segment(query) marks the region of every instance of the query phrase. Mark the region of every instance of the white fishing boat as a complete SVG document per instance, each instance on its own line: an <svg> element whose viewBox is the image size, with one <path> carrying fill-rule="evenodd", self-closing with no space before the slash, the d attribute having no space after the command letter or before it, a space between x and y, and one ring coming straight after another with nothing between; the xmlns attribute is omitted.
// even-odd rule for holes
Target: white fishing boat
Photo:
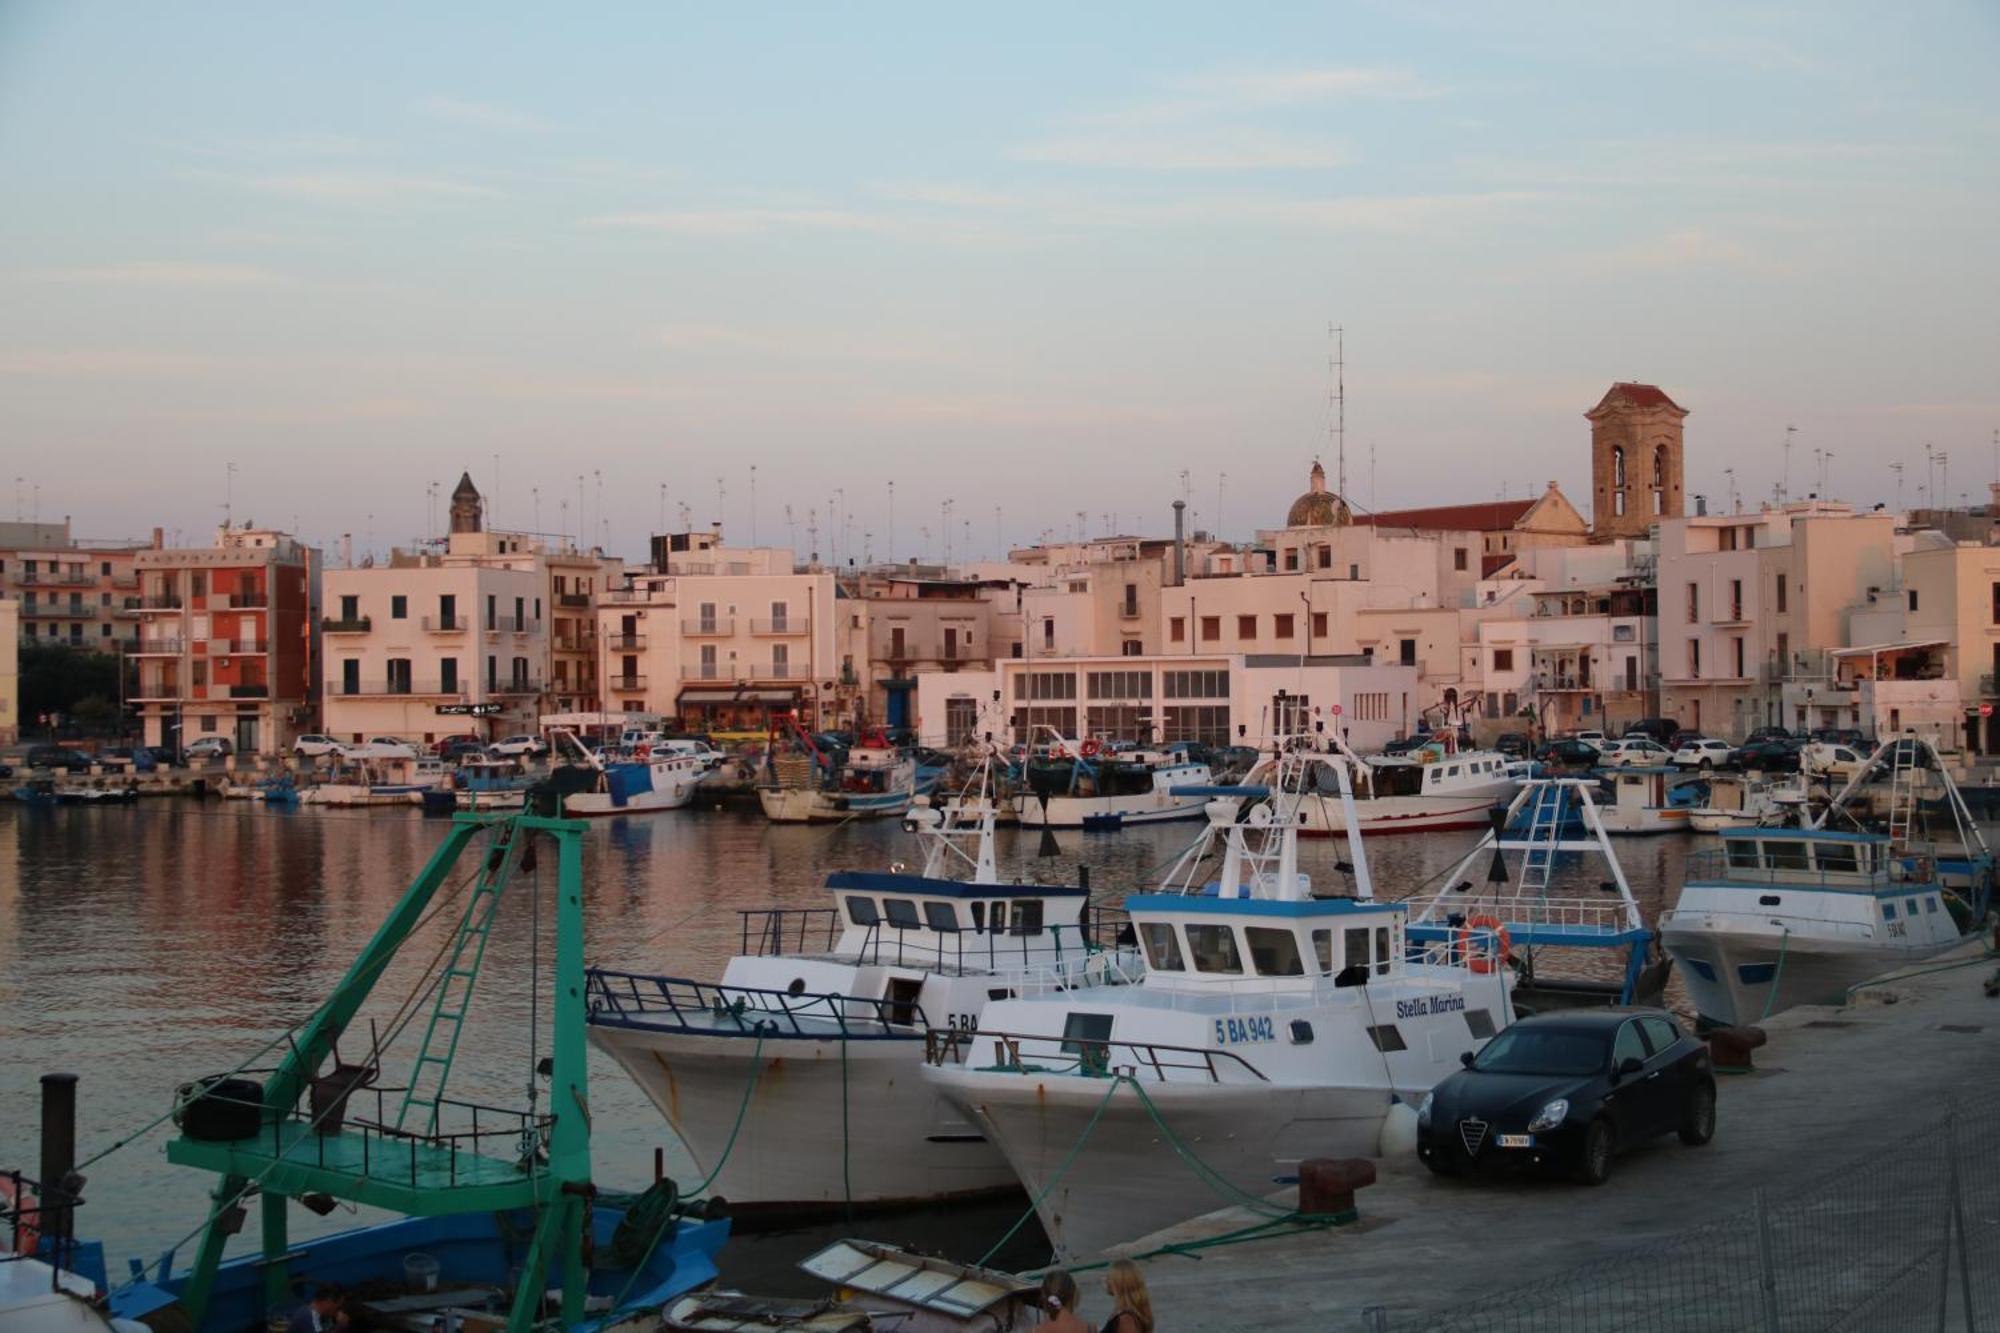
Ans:
<svg viewBox="0 0 2000 1333"><path fill-rule="evenodd" d="M1273 783L1208 789L1208 825L1159 891L1126 900L1146 961L1138 986L1020 994L988 1004L978 1031L942 1028L932 1034L923 1076L998 1146L1032 1198L1059 1257L1074 1261L1226 1204L1259 1199L1296 1172L1303 1157L1375 1156L1393 1106L1410 1106L1513 1017L1509 974L1490 941L1472 932L1420 961L1406 951L1404 905L1374 899L1362 840L1352 838L1352 892L1320 897L1297 863L1299 809L1318 785L1307 769L1332 767L1342 802L1352 803L1345 756L1317 751L1302 741L1286 745ZM1222 862L1214 880L1206 870L1216 854Z"/></svg>
<svg viewBox="0 0 2000 1333"><path fill-rule="evenodd" d="M1623 836L1644 836L1682 831L1689 828L1696 779L1672 767L1620 766L1604 770L1600 782L1604 795L1596 807L1607 833Z"/></svg>
<svg viewBox="0 0 2000 1333"><path fill-rule="evenodd" d="M588 747L567 729L555 728L548 731L556 754L572 758L570 783L582 783L585 789L565 793L563 803L565 815L589 817L645 814L678 809L688 805L707 770L704 760L695 754L670 750L654 751L643 745L628 755L615 755L608 759Z"/></svg>
<svg viewBox="0 0 2000 1333"><path fill-rule="evenodd" d="M519 809L524 805L528 788L535 779L520 758L489 756L463 759L452 776L455 806L460 809L471 810Z"/></svg>
<svg viewBox="0 0 2000 1333"><path fill-rule="evenodd" d="M1461 749L1449 731L1408 754L1369 756L1354 769L1354 808L1363 836L1485 827L1491 807L1510 801L1522 781L1512 761L1497 751ZM1306 834L1345 834L1346 807L1339 800L1323 799L1305 802L1300 808Z"/></svg>
<svg viewBox="0 0 2000 1333"><path fill-rule="evenodd" d="M1735 828L1794 825L1805 822L1807 794L1803 777L1775 780L1749 774L1715 774L1702 779L1709 787L1706 801L1688 810L1687 825L1696 832L1716 833Z"/></svg>
<svg viewBox="0 0 2000 1333"><path fill-rule="evenodd" d="M1203 818L1204 798L1179 792L1177 788L1207 786L1213 779L1208 765L1191 760L1186 746L1114 750L1093 739L1069 740L1053 733L1046 758L1030 758L1026 768L1026 789L1017 800L1018 821L1022 826L1114 831L1125 826Z"/></svg>
<svg viewBox="0 0 2000 1333"><path fill-rule="evenodd" d="M847 751L843 759L824 750L792 724L807 753L772 758L765 780L757 787L760 804L767 818L777 823L822 823L901 816L909 811L919 790L916 758L878 732Z"/></svg>
<svg viewBox="0 0 2000 1333"><path fill-rule="evenodd" d="M1680 965L1690 997L1704 1022L1719 1025L1749 1024L1799 1004L1838 1003L1857 983L1954 948L1982 930L1992 903L1995 859L1933 747L1907 739L1885 746L1812 828L1725 831L1722 848L1693 861L1680 900L1660 921L1663 944ZM1846 831L1828 827L1875 764L1889 765L1888 831ZM1920 781L1940 782L1954 823L1943 846L1926 841L1918 823Z"/></svg>
<svg viewBox="0 0 2000 1333"><path fill-rule="evenodd" d="M442 760L429 756L356 753L337 756L327 775L298 790L300 804L339 806L421 805L425 792L443 790L449 787L449 770Z"/></svg>
<svg viewBox="0 0 2000 1333"><path fill-rule="evenodd" d="M1002 884L995 868L991 801L963 798L957 805L972 821L949 824L927 804L910 813L925 853L918 873L838 871L827 880L833 906L741 912L742 946L717 982L595 968L590 975L590 1034L642 1087L735 1209L791 1210L913 1202L1009 1188L1013 1178L1002 1157L956 1109L916 1076L928 1028L972 1027L993 996L1028 991L1092 991L1120 987L1139 971L1135 954L1103 943L1114 922L1090 907L1088 888Z"/></svg>

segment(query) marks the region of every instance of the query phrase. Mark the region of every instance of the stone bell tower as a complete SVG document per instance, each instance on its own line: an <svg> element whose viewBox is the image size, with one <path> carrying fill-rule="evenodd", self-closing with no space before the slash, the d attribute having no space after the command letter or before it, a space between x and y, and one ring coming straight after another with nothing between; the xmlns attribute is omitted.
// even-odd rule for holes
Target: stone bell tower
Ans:
<svg viewBox="0 0 2000 1333"><path fill-rule="evenodd" d="M483 523L483 500L467 473L463 473L460 481L452 492L450 504L450 533L455 534L481 532Z"/></svg>
<svg viewBox="0 0 2000 1333"><path fill-rule="evenodd" d="M1689 414L1656 385L1621 382L1613 384L1598 405L1584 415L1591 423L1593 485L1592 504L1592 535L1599 540L1645 537L1652 523L1684 514L1683 419Z"/></svg>

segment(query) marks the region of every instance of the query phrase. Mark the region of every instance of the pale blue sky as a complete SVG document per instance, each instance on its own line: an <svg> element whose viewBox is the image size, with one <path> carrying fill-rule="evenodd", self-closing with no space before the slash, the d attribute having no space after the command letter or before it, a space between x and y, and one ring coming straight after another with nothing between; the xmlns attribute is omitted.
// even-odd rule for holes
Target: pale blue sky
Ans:
<svg viewBox="0 0 2000 1333"><path fill-rule="evenodd" d="M0 512L14 487L91 535L211 525L234 460L236 515L384 544L425 530L428 485L469 468L512 524L573 530L582 472L588 525L636 557L661 505L712 520L721 475L730 536L748 538L750 465L766 543L844 490L851 552L889 555L886 481L896 479L895 556L940 552L940 502L955 500L954 547L1026 541L1046 530L1164 529L1185 468L1200 521L1236 537L1276 521L1327 441L1328 322L1346 325L1350 493L1379 508L1516 495L1554 479L1587 502L1587 410L1614 378L1657 381L1689 409L1690 492L1769 496L1786 424L1798 426L1792 491L1811 489L1815 448L1830 450L1831 490L1866 503L1921 493L1927 441L1951 453L1949 491L1982 490L2000 464L2000 4L1547 5L707 6L110 5L81 0L0 0Z"/></svg>

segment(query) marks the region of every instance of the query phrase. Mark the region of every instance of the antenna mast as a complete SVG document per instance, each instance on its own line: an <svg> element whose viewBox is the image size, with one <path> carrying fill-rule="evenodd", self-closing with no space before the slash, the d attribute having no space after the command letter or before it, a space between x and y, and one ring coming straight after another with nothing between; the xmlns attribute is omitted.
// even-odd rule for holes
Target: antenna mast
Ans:
<svg viewBox="0 0 2000 1333"><path fill-rule="evenodd" d="M1344 327L1329 324L1329 333L1336 343L1334 354L1330 366L1335 378L1335 386L1332 394L1334 443L1337 463L1337 478L1336 491L1342 503L1346 502L1347 486L1345 467L1344 432Z"/></svg>

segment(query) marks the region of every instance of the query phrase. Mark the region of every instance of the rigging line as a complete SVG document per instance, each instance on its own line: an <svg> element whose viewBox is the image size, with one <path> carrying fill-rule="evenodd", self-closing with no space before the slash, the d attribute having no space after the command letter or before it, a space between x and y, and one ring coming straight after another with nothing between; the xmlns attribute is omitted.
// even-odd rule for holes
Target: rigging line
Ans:
<svg viewBox="0 0 2000 1333"><path fill-rule="evenodd" d="M1046 1184L1031 1202L1028 1208L977 1262L977 1266L983 1267L987 1265L1039 1209L1067 1173L1081 1149L1096 1127L1111 1099L1121 1085L1128 1080L1128 1076L1120 1074L1113 1076L1103 1098L1098 1103L1084 1129Z"/></svg>

